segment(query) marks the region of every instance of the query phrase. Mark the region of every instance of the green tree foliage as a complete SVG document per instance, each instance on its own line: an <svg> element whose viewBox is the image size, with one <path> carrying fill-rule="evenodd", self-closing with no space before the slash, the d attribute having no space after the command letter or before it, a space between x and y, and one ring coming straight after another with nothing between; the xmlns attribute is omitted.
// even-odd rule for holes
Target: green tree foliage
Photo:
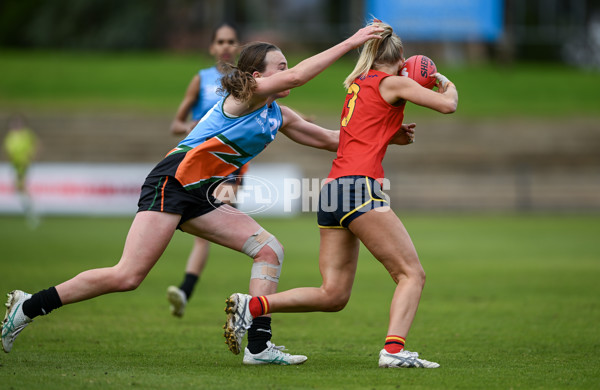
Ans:
<svg viewBox="0 0 600 390"><path fill-rule="evenodd" d="M159 0L150 1L142 0L56 0L50 1L36 0L26 1L0 1L0 45L6 47L28 47L86 49L142 49L155 47L159 44L158 33L162 24L161 16L165 1Z"/></svg>

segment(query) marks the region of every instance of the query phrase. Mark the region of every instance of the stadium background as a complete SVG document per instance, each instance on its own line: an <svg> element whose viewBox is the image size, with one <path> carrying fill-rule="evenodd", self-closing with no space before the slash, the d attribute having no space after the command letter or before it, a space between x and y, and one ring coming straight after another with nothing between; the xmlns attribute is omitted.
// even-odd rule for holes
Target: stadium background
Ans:
<svg viewBox="0 0 600 390"><path fill-rule="evenodd" d="M447 117L410 105L406 118L419 124L416 144L390 150L385 161L394 208L410 232L427 273L427 283L409 340L410 349L442 364L442 370L381 371L375 363L387 326L389 298L394 287L385 270L363 249L350 304L340 313L310 313L273 316L276 343L285 343L293 353L306 353L310 360L301 367L246 367L223 346L223 298L247 285L250 264L246 256L215 245L202 279L182 321L170 316L164 294L166 287L179 279L192 243L189 236L178 232L157 265L136 292L106 295L79 305L69 305L33 323L19 337L12 352L0 358L1 388L83 389L173 388L416 389L597 388L600 367L599 308L600 251L598 246L600 198L599 2L583 0L434 1L416 10L438 25L452 4L499 5L499 33L466 39L414 38L402 32L408 54L427 53L459 87L459 111ZM193 73L213 62L205 53L212 24L231 18L242 28L244 40L265 39L281 45L291 64L342 39L366 22L369 7L411 5L416 1L307 1L83 0L0 0L0 138L4 137L8 117L21 112L41 140L36 164L48 167L47 180L57 163L81 180L97 180L95 168L123 171L128 167L142 167L134 177L142 180L150 166L177 142L167 129ZM37 229L31 229L18 213L19 207L0 213L0 294L16 288L32 292L66 280L84 269L113 266L122 250L133 212L115 217L44 215ZM289 218L255 217L286 246L286 261L280 289L319 284L318 235L313 213ZM336 128L344 92L340 83L352 68L357 53L351 53L282 102L316 118L319 123ZM333 155L301 147L279 136L255 164L293 164L308 178L326 175ZM75 187L65 186L62 193L70 208ZM13 189L0 185L0 197ZM126 205L135 209L136 194ZM382 19L399 17L387 11ZM7 157L0 151L0 166Z"/></svg>
<svg viewBox="0 0 600 390"><path fill-rule="evenodd" d="M245 41L268 40L282 46L291 65L303 57L338 42L364 23L370 13L391 10L386 16L404 38L407 55L422 53L430 56L459 87L460 99L458 113L447 117L408 106L405 120L419 123L416 147L397 149L387 155L384 167L393 187L389 191L393 204L402 205L402 210L600 211L600 135L597 122L597 95L563 94L569 83L594 81L600 66L599 7L595 1L517 1L465 2L476 20L485 19L473 32L402 31L407 22L425 26L428 14L436 21L458 17L448 13L457 7L434 1L431 10L381 1L132 1L60 1L0 2L0 44L4 53L0 61L4 81L0 83L0 135L4 135L9 116L22 113L42 141L36 162L97 163L154 163L177 141L166 131L187 83L197 69L211 64L205 53L212 26L223 19L238 23ZM344 92L339 85L356 55L352 52L325 74L281 102L308 114L325 127L336 128ZM254 161L258 163L290 163L300 168L302 177L323 178L329 168L332 155L298 146L282 137ZM504 83L520 87L513 93L509 90L494 91ZM481 4L492 13L477 17ZM520 97L521 90L530 90L530 96ZM563 108L569 102L580 109ZM411 16L402 20L405 9ZM560 77L552 80L556 68ZM539 103L539 93L547 96ZM480 106L486 99L492 103Z"/></svg>

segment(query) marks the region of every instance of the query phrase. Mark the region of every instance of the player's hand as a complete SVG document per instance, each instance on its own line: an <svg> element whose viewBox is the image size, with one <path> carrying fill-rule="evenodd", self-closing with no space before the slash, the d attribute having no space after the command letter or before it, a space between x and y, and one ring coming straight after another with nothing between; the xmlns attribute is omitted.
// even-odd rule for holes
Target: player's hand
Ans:
<svg viewBox="0 0 600 390"><path fill-rule="evenodd" d="M354 48L358 47L366 42L371 39L381 39L381 35L378 33L382 33L384 30L383 28L375 25L369 25L359 30L351 37L347 41L351 43Z"/></svg>
<svg viewBox="0 0 600 390"><path fill-rule="evenodd" d="M415 138L415 131L416 123L411 123L409 124L402 124L400 129L392 138L389 143L390 144L405 145L413 143Z"/></svg>
<svg viewBox="0 0 600 390"><path fill-rule="evenodd" d="M442 74L438 72L432 74L432 76L436 78L437 79L436 86L437 86L439 91L444 92L450 82L448 78Z"/></svg>

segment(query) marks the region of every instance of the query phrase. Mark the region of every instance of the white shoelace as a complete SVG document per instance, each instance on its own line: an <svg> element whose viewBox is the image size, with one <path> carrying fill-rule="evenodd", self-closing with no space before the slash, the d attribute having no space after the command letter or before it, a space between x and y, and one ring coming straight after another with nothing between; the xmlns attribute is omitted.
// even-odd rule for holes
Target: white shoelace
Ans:
<svg viewBox="0 0 600 390"><path fill-rule="evenodd" d="M267 349L274 349L282 352L287 350L284 345L278 346L271 342L272 341L267 341Z"/></svg>

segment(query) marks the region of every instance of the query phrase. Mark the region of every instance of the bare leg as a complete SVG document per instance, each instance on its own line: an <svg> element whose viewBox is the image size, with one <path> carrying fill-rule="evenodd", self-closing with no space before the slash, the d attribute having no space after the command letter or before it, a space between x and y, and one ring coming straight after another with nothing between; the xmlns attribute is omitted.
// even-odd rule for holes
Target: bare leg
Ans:
<svg viewBox="0 0 600 390"><path fill-rule="evenodd" d="M137 288L160 257L171 239L180 219L179 215L160 212L144 211L137 213L128 234L122 256L118 264L112 267L95 269L82 272L73 278L56 286L57 291L63 304L64 305L90 299L107 293L132 290Z"/></svg>
<svg viewBox="0 0 600 390"><path fill-rule="evenodd" d="M249 238L261 228L260 225L249 216L230 206L225 205L206 214L185 222L181 227L186 232L198 236L215 243L241 252L244 244ZM253 295L266 295L276 292L278 283L267 280L259 279L250 279L249 292ZM264 246L257 254L254 258L254 262L265 262L276 265L279 264L276 254L270 247Z"/></svg>
<svg viewBox="0 0 600 390"><path fill-rule="evenodd" d="M207 262L210 247L210 243L204 239L199 237L194 237L194 244L189 256L186 264L186 268L185 272L199 276L202 272Z"/></svg>
<svg viewBox="0 0 600 390"><path fill-rule="evenodd" d="M368 212L350 223L349 228L363 243L370 252L383 264L397 284L391 304L388 333L405 337L408 333L416 313L425 281L425 273L419 261L417 253L408 233L400 220L391 209L379 208Z"/></svg>
<svg viewBox="0 0 600 390"><path fill-rule="evenodd" d="M321 229L320 268L324 284L319 288L298 288L267 296L270 312L336 311L344 307L349 298L356 270L359 246L358 239L360 239L375 257L385 266L397 285L391 304L388 334L406 336L411 326L417 310L425 280L425 274L408 233L399 219L389 208L385 209L380 208L371 211L350 223L350 231L342 229Z"/></svg>
<svg viewBox="0 0 600 390"><path fill-rule="evenodd" d="M271 312L298 312L321 311L338 311L344 308L349 299L356 271L359 249L359 241L351 232L345 229L320 229L320 242L319 265L323 281L322 285L317 288L296 288L272 295L267 296Z"/></svg>
<svg viewBox="0 0 600 390"><path fill-rule="evenodd" d="M206 240L199 237L195 237L194 244L186 264L186 273L192 274L198 276L200 276L207 262L210 247L210 243ZM238 185L234 183L221 183L214 192L214 196L218 199L228 204L232 195L236 194L238 189Z"/></svg>

